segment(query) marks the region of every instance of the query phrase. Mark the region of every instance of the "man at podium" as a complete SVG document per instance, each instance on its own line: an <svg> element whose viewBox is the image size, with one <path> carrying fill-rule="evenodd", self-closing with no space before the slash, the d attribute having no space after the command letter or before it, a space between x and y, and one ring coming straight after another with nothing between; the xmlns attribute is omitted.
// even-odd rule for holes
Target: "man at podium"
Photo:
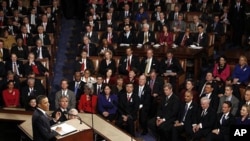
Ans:
<svg viewBox="0 0 250 141"><path fill-rule="evenodd" d="M36 106L38 106L34 112L32 118L32 125L33 137L34 141L48 141L53 138L57 135L57 131L61 131L61 128L59 127L54 131L51 130L50 120L52 120L46 113L46 111L49 111L49 103L48 98L44 95L39 95L36 100L38 105ZM57 112L56 117L59 117L59 115Z"/></svg>

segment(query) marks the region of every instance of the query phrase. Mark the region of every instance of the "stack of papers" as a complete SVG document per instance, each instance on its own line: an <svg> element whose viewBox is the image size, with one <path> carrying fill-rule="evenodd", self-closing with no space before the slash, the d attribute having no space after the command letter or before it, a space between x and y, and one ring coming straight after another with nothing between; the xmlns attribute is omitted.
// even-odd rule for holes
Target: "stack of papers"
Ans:
<svg viewBox="0 0 250 141"><path fill-rule="evenodd" d="M71 125L70 125L66 123L61 123L63 124L56 125L51 127L51 129L55 131L60 135L62 136L73 132L77 131L77 129ZM60 132L56 131L57 126L58 127L61 127L62 129Z"/></svg>

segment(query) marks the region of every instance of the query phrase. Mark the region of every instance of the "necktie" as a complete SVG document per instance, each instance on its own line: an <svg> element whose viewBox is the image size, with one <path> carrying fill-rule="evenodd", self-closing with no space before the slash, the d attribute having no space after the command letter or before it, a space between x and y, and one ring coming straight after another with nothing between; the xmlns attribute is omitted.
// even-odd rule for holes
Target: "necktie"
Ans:
<svg viewBox="0 0 250 141"><path fill-rule="evenodd" d="M201 116L203 117L205 114L205 110L203 110Z"/></svg>
<svg viewBox="0 0 250 141"><path fill-rule="evenodd" d="M151 91L153 91L154 81L155 80L150 80L150 85Z"/></svg>
<svg viewBox="0 0 250 141"><path fill-rule="evenodd" d="M44 31L46 31L47 23L43 23Z"/></svg>
<svg viewBox="0 0 250 141"><path fill-rule="evenodd" d="M44 45L43 36L43 34L39 34L39 38L41 39L42 43L42 45Z"/></svg>
<svg viewBox="0 0 250 141"><path fill-rule="evenodd" d="M199 34L197 43L199 44L201 39L201 34Z"/></svg>
<svg viewBox="0 0 250 141"><path fill-rule="evenodd" d="M239 13L240 8L240 4L237 4L237 10Z"/></svg>
<svg viewBox="0 0 250 141"><path fill-rule="evenodd" d="M27 38L25 33L23 39L23 44L26 45L27 45Z"/></svg>
<svg viewBox="0 0 250 141"><path fill-rule="evenodd" d="M178 18L178 14L176 13L175 12L174 20L177 20Z"/></svg>
<svg viewBox="0 0 250 141"><path fill-rule="evenodd" d="M13 72L18 75L18 72L16 62L13 62Z"/></svg>
<svg viewBox="0 0 250 141"><path fill-rule="evenodd" d="M130 57L128 57L127 62L127 71L130 71L131 70Z"/></svg>
<svg viewBox="0 0 250 141"><path fill-rule="evenodd" d="M112 34L108 33L108 40L107 38L108 43L112 44L110 43L112 43L111 39L111 35Z"/></svg>
<svg viewBox="0 0 250 141"><path fill-rule="evenodd" d="M139 98L141 98L142 92L142 88L143 87L139 86Z"/></svg>
<svg viewBox="0 0 250 141"><path fill-rule="evenodd" d="M99 95L101 90L101 86L98 86L97 91L97 95Z"/></svg>
<svg viewBox="0 0 250 141"><path fill-rule="evenodd" d="M185 34L181 43L181 46L185 46L186 44L187 36Z"/></svg>
<svg viewBox="0 0 250 141"><path fill-rule="evenodd" d="M74 91L75 95L77 94L79 86L79 82L76 82L75 89Z"/></svg>
<svg viewBox="0 0 250 141"><path fill-rule="evenodd" d="M0 49L0 59L4 60L3 59L3 56L2 49Z"/></svg>
<svg viewBox="0 0 250 141"><path fill-rule="evenodd" d="M83 60L81 67L81 71L84 71L85 69L85 64Z"/></svg>
<svg viewBox="0 0 250 141"><path fill-rule="evenodd" d="M130 96L131 95L127 94L127 100L130 101Z"/></svg>
<svg viewBox="0 0 250 141"><path fill-rule="evenodd" d="M201 97L204 92L206 84L207 83L205 83L202 88L201 92L199 96Z"/></svg>
<svg viewBox="0 0 250 141"><path fill-rule="evenodd" d="M145 70L145 72L143 73L148 74L149 73L150 65L150 60L148 58Z"/></svg>
<svg viewBox="0 0 250 141"><path fill-rule="evenodd" d="M171 61L169 59L167 62L167 66L170 67L171 63Z"/></svg>
<svg viewBox="0 0 250 141"><path fill-rule="evenodd" d="M184 115L182 121L185 121L185 119L188 109L188 104L186 103L184 111Z"/></svg>
<svg viewBox="0 0 250 141"><path fill-rule="evenodd" d="M224 113L220 121L222 125L223 124L224 124L226 120L226 115Z"/></svg>
<svg viewBox="0 0 250 141"><path fill-rule="evenodd" d="M35 74L39 75L40 73L37 66L38 65L32 64L32 69Z"/></svg>
<svg viewBox="0 0 250 141"><path fill-rule="evenodd" d="M144 32L144 39L143 44L147 43L148 41L148 33L146 32Z"/></svg>
<svg viewBox="0 0 250 141"><path fill-rule="evenodd" d="M40 46L38 49L38 56L39 54L38 58L41 59L43 58L42 54L42 50Z"/></svg>

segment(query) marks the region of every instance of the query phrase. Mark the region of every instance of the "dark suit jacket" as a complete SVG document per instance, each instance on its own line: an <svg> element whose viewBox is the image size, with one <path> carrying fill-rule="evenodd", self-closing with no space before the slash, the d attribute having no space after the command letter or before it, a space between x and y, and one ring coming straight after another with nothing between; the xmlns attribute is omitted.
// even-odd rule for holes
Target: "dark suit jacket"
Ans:
<svg viewBox="0 0 250 141"><path fill-rule="evenodd" d="M217 94L213 93L212 93L209 98L210 100L210 108L214 110L215 111L217 111L219 104L219 98ZM201 97L202 99L202 97L206 97L206 94L202 94Z"/></svg>
<svg viewBox="0 0 250 141"><path fill-rule="evenodd" d="M126 71L127 63L127 56L122 56L120 59L119 63L119 67L118 68L119 74L127 75L128 73L127 69ZM133 68L134 68L139 71L140 68L139 68L138 64L140 64L139 59L137 56L132 55L131 64L130 64L132 69Z"/></svg>
<svg viewBox="0 0 250 141"><path fill-rule="evenodd" d="M202 125L202 129L201 129L197 132L195 133L202 132L205 134L208 134L213 128L216 122L216 116L214 115L216 111L213 109L209 107L203 117L202 114L202 109L200 109L197 113L197 120L196 124L197 124L201 123Z"/></svg>
<svg viewBox="0 0 250 141"><path fill-rule="evenodd" d="M4 48L2 48L3 59L2 57L3 61L8 61L10 58L10 54L8 49Z"/></svg>
<svg viewBox="0 0 250 141"><path fill-rule="evenodd" d="M179 60L176 58L172 58L170 66L168 66L168 60L166 57L162 59L160 63L160 68L161 66L160 70L160 74L166 73L167 70L171 70L171 71L176 73L179 74L183 72L184 72L183 69L180 64Z"/></svg>
<svg viewBox="0 0 250 141"><path fill-rule="evenodd" d="M99 23L96 21L94 21L93 24L94 24L93 31L99 31ZM84 32L85 30L85 26L90 24L89 21L86 21L83 26L84 28Z"/></svg>
<svg viewBox="0 0 250 141"><path fill-rule="evenodd" d="M19 74L20 74L24 76L24 71L23 62L17 60L16 62L17 68L19 72ZM7 61L5 64L6 68L6 71L13 71L13 62L11 61Z"/></svg>
<svg viewBox="0 0 250 141"><path fill-rule="evenodd" d="M50 54L47 47L43 46L42 45L41 51L42 49L42 56L43 58L47 58L50 59ZM40 57L39 56L39 52L37 48L38 47L35 47L31 49L31 53L32 51L34 53L36 58Z"/></svg>
<svg viewBox="0 0 250 141"><path fill-rule="evenodd" d="M125 17L125 11L124 10L120 11L119 18L119 19L123 21ZM132 21L134 16L133 13L131 11L129 11L128 16Z"/></svg>
<svg viewBox="0 0 250 141"><path fill-rule="evenodd" d="M123 22L119 24L118 27L118 31L124 31L125 23ZM135 26L133 22L130 22L129 25L131 28L130 32L131 31L135 31L136 30Z"/></svg>
<svg viewBox="0 0 250 141"><path fill-rule="evenodd" d="M117 33L113 31L112 34L111 42L114 43L118 43L118 34ZM101 37L101 42L102 40L103 39L107 39L108 37L108 32L104 32Z"/></svg>
<svg viewBox="0 0 250 141"><path fill-rule="evenodd" d="M11 53L15 53L16 54L18 59L22 58L23 59L27 59L29 52L29 51L27 46L22 46L22 50L18 50L18 46L15 46L11 48Z"/></svg>
<svg viewBox="0 0 250 141"><path fill-rule="evenodd" d="M161 21L156 21L154 25L154 31L162 31L162 27L163 25L167 25L168 29L170 29L170 28L169 24L167 20L164 20L163 24Z"/></svg>
<svg viewBox="0 0 250 141"><path fill-rule="evenodd" d="M37 26L40 22L40 20L38 14L36 14L35 17L35 22ZM31 25L31 14L27 15L27 16L29 20L29 24ZM38 31L36 30L32 30L36 32ZM36 26L34 25L33 25L34 27Z"/></svg>
<svg viewBox="0 0 250 141"><path fill-rule="evenodd" d="M215 34L215 36L221 36L223 34L224 30L223 24L220 22L219 21L216 25L213 21L213 23L211 23L208 25L206 29L207 29L207 32L214 32Z"/></svg>
<svg viewBox="0 0 250 141"><path fill-rule="evenodd" d="M160 96L163 94L163 87L164 81L162 77L161 76L157 76L154 82L153 89L151 91L152 94L156 93L157 94ZM150 85L150 80L152 79L148 78L147 83L147 85L151 86Z"/></svg>
<svg viewBox="0 0 250 141"><path fill-rule="evenodd" d="M137 112L139 107L139 103L140 104L138 95L136 93L132 93L130 100L128 101L127 97L127 93L124 93L120 95L119 100L118 106L119 110L118 109L119 113L120 116L125 115L129 115L129 118L133 119L131 120L136 120L137 118Z"/></svg>
<svg viewBox="0 0 250 141"><path fill-rule="evenodd" d="M162 102L161 102L157 111L157 117L164 118L165 118L167 125L171 125L173 124L176 119L177 121L179 111L180 109L180 101L178 97L174 94L172 94L170 98L169 98L167 102L166 99L166 95L164 95Z"/></svg>
<svg viewBox="0 0 250 141"><path fill-rule="evenodd" d="M89 45L89 51L88 49L89 53L88 51L89 56L96 56L97 54L96 48L97 49L95 44L91 43ZM83 50L86 50L86 45L83 44L79 46L79 56L80 54Z"/></svg>
<svg viewBox="0 0 250 141"><path fill-rule="evenodd" d="M159 73L159 61L154 57L153 56L151 66L149 72L153 69L155 69L157 73L158 71ZM144 73L146 68L147 63L147 59L145 56L141 61L141 68L140 66L141 70L141 73Z"/></svg>
<svg viewBox="0 0 250 141"><path fill-rule="evenodd" d="M33 25L29 24L30 33L32 34L36 34L37 33L37 29L35 25ZM24 24L23 23L23 25L24 25Z"/></svg>
<svg viewBox="0 0 250 141"><path fill-rule="evenodd" d="M20 98L21 102L20 102L23 107L27 106L29 97L32 96L36 97L40 95L45 95L45 92L43 88L38 86L36 86L34 87L32 92L30 92L29 88L30 87L26 86L21 89L21 94ZM29 93L31 94L29 95L28 95Z"/></svg>
<svg viewBox="0 0 250 141"><path fill-rule="evenodd" d="M99 72L98 70L99 74L100 74L105 76L107 68L108 69L112 69L113 74L117 73L116 72L116 63L114 59L111 59L111 61L107 66L106 60L105 59L101 60L101 61L99 65Z"/></svg>
<svg viewBox="0 0 250 141"><path fill-rule="evenodd" d="M133 4L133 11L139 11L139 7L140 9L139 4L138 2L137 2ZM142 2L142 6L144 9L144 11L147 11L148 7L148 5L144 2Z"/></svg>
<svg viewBox="0 0 250 141"><path fill-rule="evenodd" d="M55 31L55 30L54 26L52 22L47 22L45 33L54 33ZM38 25L43 26L42 22Z"/></svg>
<svg viewBox="0 0 250 141"><path fill-rule="evenodd" d="M122 33L121 31L119 38L119 43L122 44L120 43L129 44L136 44L136 34L131 31L130 32L130 33L127 39L126 34L125 32Z"/></svg>
<svg viewBox="0 0 250 141"><path fill-rule="evenodd" d="M31 9L36 8L37 10L37 14L39 15L44 14L44 12L42 8L40 6L34 7L31 5L31 8L30 6L29 11L31 11Z"/></svg>
<svg viewBox="0 0 250 141"><path fill-rule="evenodd" d="M20 14L25 15L29 14L28 13L28 11L26 7L22 6L22 8L23 9L19 10L17 5L16 7L15 5L14 9L19 11Z"/></svg>
<svg viewBox="0 0 250 141"><path fill-rule="evenodd" d="M230 129L231 125L234 125L236 121L234 116L230 113L229 113L225 119L225 120L222 124L220 121L223 115L223 113L218 113L216 117L216 122L214 128L215 129L220 129L220 130L219 134L223 134L221 135L226 136L224 135L229 136L230 134Z"/></svg>
<svg viewBox="0 0 250 141"><path fill-rule="evenodd" d="M38 75L44 76L44 73L49 71L48 70L48 69L42 65L43 64L39 61L35 61L35 65L36 64L40 74ZM25 65L24 63L24 68L25 76L26 76L31 72L33 72L31 64L30 66L28 61Z"/></svg>
<svg viewBox="0 0 250 141"><path fill-rule="evenodd" d="M215 81L213 81L209 83L212 83L213 89L213 93L218 94L219 94L218 91L219 93L219 88L217 83ZM198 90L198 94L200 97L202 89L205 84L206 84L206 80L202 80L199 84L198 87L197 92Z"/></svg>
<svg viewBox="0 0 250 141"><path fill-rule="evenodd" d="M98 34L97 32L93 31L91 36L89 38L92 43L99 43ZM87 35L86 31L83 35L86 36L87 36Z"/></svg>
<svg viewBox="0 0 250 141"><path fill-rule="evenodd" d="M36 109L33 114L32 119L32 125L33 137L34 141L48 141L57 135L57 133L56 132L51 130L50 125L51 127L50 123L50 119L47 119L49 118L40 111L41 110Z"/></svg>
<svg viewBox="0 0 250 141"><path fill-rule="evenodd" d="M98 95L97 94L97 90L98 88L97 87L97 83L95 83L93 84L94 90L94 94ZM101 86L100 93L102 93L106 84L104 83L102 83Z"/></svg>
<svg viewBox="0 0 250 141"><path fill-rule="evenodd" d="M173 42L177 45L180 45L184 37L185 33L186 32L180 32L175 41ZM194 41L193 36L192 34L189 34L189 38L186 40L185 45L187 46L191 45Z"/></svg>
<svg viewBox="0 0 250 141"><path fill-rule="evenodd" d="M81 95L84 93L84 89L85 83L82 81L81 80L76 94L76 99L77 101L80 100ZM73 91L74 93L75 91L76 81L71 81L69 84L69 90Z"/></svg>
<svg viewBox="0 0 250 141"><path fill-rule="evenodd" d="M89 68L90 72L94 72L94 66L92 60L91 61L88 57L86 60L86 65L88 70ZM80 62L83 60L79 60L75 62L75 72L81 72L81 68L82 64Z"/></svg>
<svg viewBox="0 0 250 141"><path fill-rule="evenodd" d="M50 45L51 43L49 37L49 35L45 33L43 33L43 41L44 45ZM39 35L35 35L34 38L34 42L36 42L36 40L40 39Z"/></svg>
<svg viewBox="0 0 250 141"><path fill-rule="evenodd" d="M187 3L185 3L181 6L181 10L179 11L183 12L187 12ZM191 4L189 11L192 12L196 11L196 9L195 4Z"/></svg>
<svg viewBox="0 0 250 141"><path fill-rule="evenodd" d="M103 10L106 12L108 12L109 8L109 5L108 4L110 3L106 2L105 2L103 6ZM113 7L115 11L117 8L117 3L113 1L112 1L110 5L110 7Z"/></svg>
<svg viewBox="0 0 250 141"><path fill-rule="evenodd" d="M12 25L8 25L10 26L7 26L8 31L12 34L14 33L15 35L19 33L20 32L19 27Z"/></svg>
<svg viewBox="0 0 250 141"><path fill-rule="evenodd" d="M62 108L60 108L56 109L52 114L52 117L55 118L57 112L60 112L61 113L61 117L59 118L57 122L63 122L68 120L66 116L68 113L67 114L68 110L68 108L66 112L64 110L64 112L60 109ZM50 123L52 125L57 123L53 121L55 120L51 120Z"/></svg>
<svg viewBox="0 0 250 141"><path fill-rule="evenodd" d="M155 37L155 33L151 31L148 31L148 41L149 39L148 43L152 44L150 43L156 43ZM142 44L143 44L144 38L144 32L139 32L137 39L137 43Z"/></svg>
<svg viewBox="0 0 250 141"><path fill-rule="evenodd" d="M33 40L34 42L33 37L31 34L27 33L26 36L27 34L27 46L31 46L35 44L34 43ZM21 38L24 40L22 33L20 33L16 35L16 39Z"/></svg>
<svg viewBox="0 0 250 141"><path fill-rule="evenodd" d="M107 20L105 20L101 22L101 29L99 30L103 31L106 31L107 27L109 24L108 25ZM112 27L115 32L117 28L117 24L116 21L112 20L111 19L111 24L110 24Z"/></svg>
<svg viewBox="0 0 250 141"><path fill-rule="evenodd" d="M205 48L208 47L208 37L207 33L203 33L201 38L200 41L199 46L201 46ZM195 33L194 38L194 42L198 43L197 42L199 37L199 33Z"/></svg>
<svg viewBox="0 0 250 141"><path fill-rule="evenodd" d="M139 86L136 86L134 90L134 93L138 95L139 99L140 106L141 104L143 105L142 109L143 111L148 113L150 109L151 97L151 90L149 86L145 84L145 85L141 93L141 97L139 97Z"/></svg>

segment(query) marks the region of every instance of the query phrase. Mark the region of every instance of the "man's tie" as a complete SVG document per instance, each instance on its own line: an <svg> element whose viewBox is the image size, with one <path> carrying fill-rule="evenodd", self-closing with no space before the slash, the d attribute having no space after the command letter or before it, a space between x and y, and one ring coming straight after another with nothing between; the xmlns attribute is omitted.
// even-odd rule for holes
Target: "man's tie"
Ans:
<svg viewBox="0 0 250 141"><path fill-rule="evenodd" d="M141 98L142 92L142 88L143 87L139 86L139 98Z"/></svg>
<svg viewBox="0 0 250 141"><path fill-rule="evenodd" d="M19 75L18 72L17 66L16 62L13 62L13 72L18 75Z"/></svg>
<svg viewBox="0 0 250 141"><path fill-rule="evenodd" d="M188 103L186 103L184 111L184 113L182 121L185 121L185 119L188 109Z"/></svg>
<svg viewBox="0 0 250 141"><path fill-rule="evenodd" d="M85 69L85 65L84 60L81 65L81 71L84 71Z"/></svg>
<svg viewBox="0 0 250 141"><path fill-rule="evenodd" d="M170 67L171 63L171 61L169 59L167 62L167 67Z"/></svg>
<svg viewBox="0 0 250 141"><path fill-rule="evenodd" d="M127 101L129 102L131 97L128 93L127 96Z"/></svg>
<svg viewBox="0 0 250 141"><path fill-rule="evenodd" d="M38 65L32 64L32 69L35 74L39 75L40 73L37 66Z"/></svg>
<svg viewBox="0 0 250 141"><path fill-rule="evenodd" d="M101 91L101 87L99 86L98 85L97 91L97 95L99 95Z"/></svg>
<svg viewBox="0 0 250 141"><path fill-rule="evenodd" d="M143 44L147 43L148 41L148 33L146 32L144 32L144 39Z"/></svg>
<svg viewBox="0 0 250 141"><path fill-rule="evenodd" d="M150 88L152 92L153 90L154 84L154 80L150 80Z"/></svg>
<svg viewBox="0 0 250 141"><path fill-rule="evenodd" d="M205 114L205 110L203 110L201 114L201 116L202 118Z"/></svg>
<svg viewBox="0 0 250 141"><path fill-rule="evenodd" d="M42 48L40 46L38 49L38 58L41 59L43 58L42 53Z"/></svg>
<svg viewBox="0 0 250 141"><path fill-rule="evenodd" d="M26 45L27 45L27 37L25 33L23 39L23 44Z"/></svg>
<svg viewBox="0 0 250 141"><path fill-rule="evenodd" d="M185 46L186 44L187 36L185 34L181 43L181 46Z"/></svg>
<svg viewBox="0 0 250 141"><path fill-rule="evenodd" d="M3 56L2 49L0 49L0 59L4 60L3 59Z"/></svg>
<svg viewBox="0 0 250 141"><path fill-rule="evenodd" d="M130 57L128 57L127 62L127 71L129 72L131 69Z"/></svg>
<svg viewBox="0 0 250 141"><path fill-rule="evenodd" d="M75 95L77 94L79 86L79 82L76 82L75 89L74 91Z"/></svg>
<svg viewBox="0 0 250 141"><path fill-rule="evenodd" d="M201 36L201 34L198 35L198 39L197 43L200 44Z"/></svg>
<svg viewBox="0 0 250 141"><path fill-rule="evenodd" d="M109 33L108 32L108 36L107 40L110 45L112 42L111 38L111 34Z"/></svg>
<svg viewBox="0 0 250 141"><path fill-rule="evenodd" d="M147 64L146 65L145 72L143 73L148 74L149 73L150 65L150 61L151 60L147 59Z"/></svg>

